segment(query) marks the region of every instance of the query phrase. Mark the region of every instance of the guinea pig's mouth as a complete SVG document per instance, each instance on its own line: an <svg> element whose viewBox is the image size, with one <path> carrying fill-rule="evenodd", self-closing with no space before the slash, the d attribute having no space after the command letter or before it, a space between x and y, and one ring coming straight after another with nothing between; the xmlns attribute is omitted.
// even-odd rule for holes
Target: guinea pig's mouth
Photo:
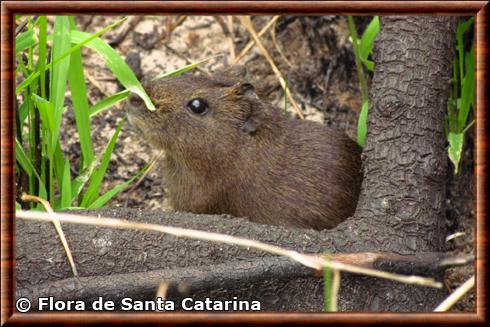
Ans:
<svg viewBox="0 0 490 327"><path fill-rule="evenodd" d="M139 114L141 110L138 108L133 106L128 103L127 102L125 106L126 108L129 116L135 116Z"/></svg>
<svg viewBox="0 0 490 327"><path fill-rule="evenodd" d="M151 118L147 117L146 112L144 112L138 108L133 107L130 105L126 105L127 111L128 120L130 124L140 131L142 129L146 119L150 119Z"/></svg>

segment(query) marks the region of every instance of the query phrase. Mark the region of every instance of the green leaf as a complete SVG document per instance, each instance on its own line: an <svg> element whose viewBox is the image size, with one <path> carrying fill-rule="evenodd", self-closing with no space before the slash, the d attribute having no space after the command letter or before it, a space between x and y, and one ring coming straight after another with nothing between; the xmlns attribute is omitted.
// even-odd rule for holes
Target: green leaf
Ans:
<svg viewBox="0 0 490 327"><path fill-rule="evenodd" d="M461 155L464 141L464 133L459 133L449 132L448 138L449 144L448 152L449 156L450 159L454 166L454 174L458 174L459 167L459 163L461 159Z"/></svg>
<svg viewBox="0 0 490 327"><path fill-rule="evenodd" d="M89 209L93 209L102 207L103 206L110 200L119 193L127 187L133 182L134 178L134 177L128 181L116 186L112 189L105 193L101 196L96 199L93 203L88 206Z"/></svg>
<svg viewBox="0 0 490 327"><path fill-rule="evenodd" d="M28 175L32 176L38 173L37 172L31 162L28 158L23 149L21 144L20 144L18 139L16 137L16 160Z"/></svg>
<svg viewBox="0 0 490 327"><path fill-rule="evenodd" d="M73 107L82 155L82 162L81 167L84 168L90 164L94 159L94 155L91 137L91 127L89 113L89 107L87 94L87 90L84 77L84 70L82 60L81 51L78 49L71 54L70 68L68 76L72 98ZM70 25L74 26L74 21L72 21Z"/></svg>
<svg viewBox="0 0 490 327"><path fill-rule="evenodd" d="M41 120L44 126L49 132L50 134L53 132L54 128L54 118L52 114L54 110L52 103L41 97L36 94L33 93L31 96L32 99L39 111Z"/></svg>
<svg viewBox="0 0 490 327"><path fill-rule="evenodd" d="M18 110L19 119L21 126L24 124L26 117L27 119L28 113L28 102L26 101L24 101L20 106Z"/></svg>
<svg viewBox="0 0 490 327"><path fill-rule="evenodd" d="M110 200L119 193L125 189L132 183L136 180L143 176L143 175L150 167L154 162L156 160L151 160L153 161L148 162L137 174L127 181L121 184L116 186L112 189L101 196L96 200L89 206L90 209L99 208L103 206Z"/></svg>
<svg viewBox="0 0 490 327"><path fill-rule="evenodd" d="M360 40L359 47L359 51L362 62L363 61L367 60L369 55L372 51L374 43L374 41L378 34L380 29L379 18L377 15L371 21L364 32Z"/></svg>
<svg viewBox="0 0 490 327"><path fill-rule="evenodd" d="M30 29L16 36L15 42L16 54L18 54L23 50L27 48L29 48L35 45L38 41L38 40L35 34L34 29Z"/></svg>
<svg viewBox="0 0 490 327"><path fill-rule="evenodd" d="M91 177L89 186L83 198L81 205L82 207L86 207L91 205L98 197L99 191L105 174L110 161L111 156L115 147L115 143L124 124L127 119L123 119L117 127L108 144L103 154L100 166L95 170L92 177Z"/></svg>
<svg viewBox="0 0 490 327"><path fill-rule="evenodd" d="M62 151L61 150L61 146L59 140L57 141L56 147L54 151L53 159L54 167L55 172L58 183L58 185L63 185L64 171L65 159Z"/></svg>
<svg viewBox="0 0 490 327"><path fill-rule="evenodd" d="M29 176L34 176L38 179L39 185L39 197L46 199L47 195L46 188L44 183L38 174L34 166L25 153L23 148L16 137L16 150L15 154L16 156L16 160L24 170Z"/></svg>
<svg viewBox="0 0 490 327"><path fill-rule="evenodd" d="M362 59L361 57L361 60L365 66L369 71L373 71L374 69L374 62L368 59Z"/></svg>
<svg viewBox="0 0 490 327"><path fill-rule="evenodd" d="M72 201L77 197L78 197L81 191L85 185L92 175L95 169L96 169L100 162L101 161L97 159L92 161L90 165L86 168L82 170L82 171L72 182L71 188L72 192Z"/></svg>
<svg viewBox="0 0 490 327"><path fill-rule="evenodd" d="M48 155L51 159L57 142L61 125L61 120L63 111L68 72L70 64L70 57L65 57L65 58L52 67L52 72L50 75L50 101L53 105L54 109L54 127L52 131L51 146L51 151ZM61 57L61 55L69 50L71 45L70 40L70 27L69 18L66 16L56 16L54 25L52 55L52 59Z"/></svg>
<svg viewBox="0 0 490 327"><path fill-rule="evenodd" d="M360 54L359 47L359 43L356 29L354 21L352 16L347 16L347 22L349 30L350 37L352 41L352 43L356 65L357 70L360 89L363 102L368 100L368 89Z"/></svg>
<svg viewBox="0 0 490 327"><path fill-rule="evenodd" d="M107 109L119 102L127 98L129 92L128 90L124 90L122 91L117 93L104 99L97 103L89 109L90 115L90 117L92 117L101 112L102 112Z"/></svg>
<svg viewBox="0 0 490 327"><path fill-rule="evenodd" d="M362 147L364 147L367 134L367 127L368 107L368 101L365 101L362 105L361 111L360 112L358 121L357 138L357 143Z"/></svg>
<svg viewBox="0 0 490 327"><path fill-rule="evenodd" d="M92 35L88 34L89 36L70 49L70 50L64 53L49 64L44 67L44 69L49 69L63 59L71 54L72 52L77 50L84 46L89 42L94 39L118 25L127 20L127 16L126 18L121 19ZM40 71L36 71L38 72L33 73L18 86L16 88L16 94L19 94L22 90L28 86L40 75Z"/></svg>
<svg viewBox="0 0 490 327"><path fill-rule="evenodd" d="M118 79L123 86L131 92L139 95L144 101L149 110L155 110L155 107L151 100L131 69L118 53L109 45L99 38L96 38L85 44L90 48L96 51L104 60L106 64ZM89 34L78 31L71 31L71 38L73 43L79 43L86 39Z"/></svg>
<svg viewBox="0 0 490 327"><path fill-rule="evenodd" d="M63 181L61 189L61 208L65 208L70 206L72 197L71 196L71 181L70 164L68 160L65 160L64 170L63 175Z"/></svg>
<svg viewBox="0 0 490 327"><path fill-rule="evenodd" d="M466 74L463 79L462 83L461 100L459 108L458 119L458 128L460 132L466 124L467 118L471 107L474 101L474 88L475 84L474 69L474 44L470 51L466 55L465 62Z"/></svg>

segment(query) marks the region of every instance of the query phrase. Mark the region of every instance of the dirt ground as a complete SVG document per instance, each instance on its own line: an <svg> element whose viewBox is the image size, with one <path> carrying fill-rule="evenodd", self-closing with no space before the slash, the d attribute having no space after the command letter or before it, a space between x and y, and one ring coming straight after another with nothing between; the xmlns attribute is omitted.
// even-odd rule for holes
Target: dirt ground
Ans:
<svg viewBox="0 0 490 327"><path fill-rule="evenodd" d="M345 18L334 16L319 17L281 17L275 24L275 38L269 31L261 38L291 89L292 94L308 119L343 129L351 138L355 139L358 113L361 102L354 59ZM231 62L231 41L224 31L229 28L227 16L219 19L210 16L168 17L147 16L142 18L132 17L121 26L103 36L123 56L140 77L151 77L218 54L225 54L200 66L201 73L210 72ZM451 233L464 231L464 235L448 243L448 249L457 253L473 253L474 226L473 137L469 134L466 144L461 175L456 177L450 172L447 179L447 222ZM136 132L129 124L125 124L116 146L104 185L104 192L134 176L156 153ZM111 207L143 208L149 210L168 210L165 200L165 182L157 166L149 175L136 186L122 193L110 203ZM283 107L284 101L283 92L269 64L264 58L257 47L253 47L240 62L246 66L252 80L261 94L277 105ZM83 49L85 68L88 80L89 100L93 104L118 91L121 87L99 56L90 50ZM92 135L96 153L100 153L106 145L116 126L126 114L123 102L92 119ZM78 163L80 152L73 113L68 110L63 123L65 133L62 138L63 149L72 162ZM77 17L78 28L90 32L95 32L122 17ZM240 52L250 39L246 29L234 18L231 33L236 55ZM448 289L452 289L466 280L473 273L472 267L452 270L446 279ZM474 310L475 296L471 293L457 306L456 310ZM252 19L257 32L270 21L271 17L262 16ZM359 30L370 20L366 17L357 21ZM118 38L122 36L125 30L129 31L122 41ZM290 105L288 109L292 117L296 116ZM71 176L76 176L79 172L73 171ZM174 29L169 33L170 25Z"/></svg>

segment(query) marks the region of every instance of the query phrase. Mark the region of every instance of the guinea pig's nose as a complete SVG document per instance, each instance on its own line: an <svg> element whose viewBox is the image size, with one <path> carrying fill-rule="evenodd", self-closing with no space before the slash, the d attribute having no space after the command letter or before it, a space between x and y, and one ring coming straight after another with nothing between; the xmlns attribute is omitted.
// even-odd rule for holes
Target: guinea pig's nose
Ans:
<svg viewBox="0 0 490 327"><path fill-rule="evenodd" d="M144 102L139 95L138 95L134 93L130 93L127 100L130 109L138 109L144 106Z"/></svg>

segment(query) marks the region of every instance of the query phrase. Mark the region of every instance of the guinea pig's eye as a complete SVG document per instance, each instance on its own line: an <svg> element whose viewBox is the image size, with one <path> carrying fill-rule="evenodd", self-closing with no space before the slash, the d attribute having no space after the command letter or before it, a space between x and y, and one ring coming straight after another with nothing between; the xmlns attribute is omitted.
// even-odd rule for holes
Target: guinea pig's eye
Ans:
<svg viewBox="0 0 490 327"><path fill-rule="evenodd" d="M202 114L200 115L207 113L208 109L208 106L207 101L201 98L194 98L187 104L187 108L196 114Z"/></svg>

